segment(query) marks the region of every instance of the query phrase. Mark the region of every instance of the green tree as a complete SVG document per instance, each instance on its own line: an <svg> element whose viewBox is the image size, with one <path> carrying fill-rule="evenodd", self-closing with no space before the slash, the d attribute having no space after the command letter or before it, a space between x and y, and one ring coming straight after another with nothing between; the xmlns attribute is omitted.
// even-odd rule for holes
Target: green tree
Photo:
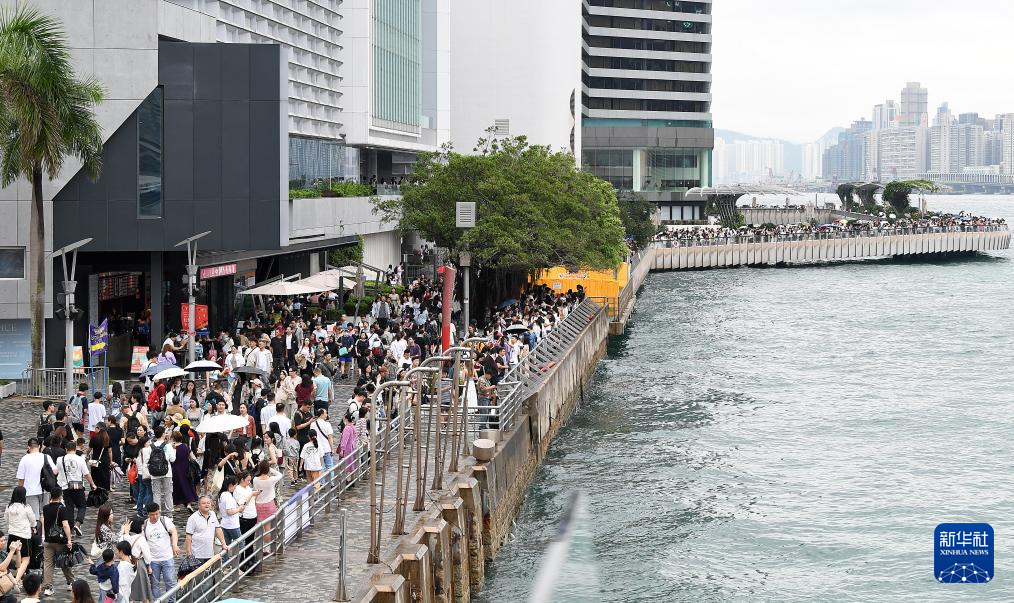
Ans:
<svg viewBox="0 0 1014 603"><path fill-rule="evenodd" d="M856 189L856 185L849 183L844 183L837 186L836 193L841 200L844 211L854 211L854 193Z"/></svg>
<svg viewBox="0 0 1014 603"><path fill-rule="evenodd" d="M895 213L899 217L910 213L909 195L914 191L934 192L940 189L934 182L924 179L914 179L916 180L892 181L885 188L882 197L884 201Z"/></svg>
<svg viewBox="0 0 1014 603"><path fill-rule="evenodd" d="M402 197L390 199L374 198L375 209L387 221L398 221L401 230L418 232L426 239L455 253L470 250L477 278L473 279L478 306L493 304L542 270L561 265L574 269L604 269L616 267L624 257L623 231L616 195L609 183L577 169L572 155L529 144L525 136L500 139L489 136L478 141L474 155L458 154L447 146L439 152L420 154L408 181L402 184ZM473 229L456 228L455 211L457 201L474 201L477 205L477 223Z"/></svg>
<svg viewBox="0 0 1014 603"><path fill-rule="evenodd" d="M884 187L878 183L867 183L856 186L855 191L859 198L863 212L869 214L876 215L880 212L880 207L876 200L876 193Z"/></svg>
<svg viewBox="0 0 1014 603"><path fill-rule="evenodd" d="M0 133L0 185L8 186L21 176L31 183L32 197L30 216L30 265L32 320L32 366L42 367L42 335L45 288L45 224L43 206L43 177L54 178L62 169L66 157L72 156L81 161L86 174L94 180L100 174L102 147L101 131L93 113L94 106L103 99L104 91L95 79L79 79L74 74L66 39L59 20L23 6L18 9L0 11Z"/></svg>
<svg viewBox="0 0 1014 603"><path fill-rule="evenodd" d="M639 248L644 248L658 230L652 219L657 206L636 192L620 192L617 197L621 220L627 236L633 238Z"/></svg>

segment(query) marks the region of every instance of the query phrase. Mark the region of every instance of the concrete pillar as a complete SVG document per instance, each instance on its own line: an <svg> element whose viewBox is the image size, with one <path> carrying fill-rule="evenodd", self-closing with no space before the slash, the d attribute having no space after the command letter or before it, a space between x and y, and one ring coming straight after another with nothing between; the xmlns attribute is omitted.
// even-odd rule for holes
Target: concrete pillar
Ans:
<svg viewBox="0 0 1014 603"><path fill-rule="evenodd" d="M407 581L410 601L421 603L432 603L434 594L432 580L430 551L427 546L423 544L403 543L397 548L396 553L400 558L399 574Z"/></svg>
<svg viewBox="0 0 1014 603"><path fill-rule="evenodd" d="M453 561L451 549L451 527L449 523L440 517L432 517L421 522L421 527L424 534L425 543L431 553L430 569L432 574L431 583L433 587L434 601L438 603L446 603L450 601Z"/></svg>
<svg viewBox="0 0 1014 603"><path fill-rule="evenodd" d="M477 593L481 591L484 580L485 559L482 535L482 511L481 492L478 486L478 482L474 477L458 478L456 483L458 494L463 502L463 509L467 527L466 533L469 558L469 578L472 593Z"/></svg>
<svg viewBox="0 0 1014 603"><path fill-rule="evenodd" d="M470 575L468 543L467 538L467 522L465 518L463 499L456 496L445 496L440 499L439 504L442 518L450 524L450 542L452 575L449 601L456 603L468 603L470 599Z"/></svg>
<svg viewBox="0 0 1014 603"><path fill-rule="evenodd" d="M409 590L406 581L401 575L395 574L383 574L374 577L371 589L372 593L371 601L375 603L410 603Z"/></svg>

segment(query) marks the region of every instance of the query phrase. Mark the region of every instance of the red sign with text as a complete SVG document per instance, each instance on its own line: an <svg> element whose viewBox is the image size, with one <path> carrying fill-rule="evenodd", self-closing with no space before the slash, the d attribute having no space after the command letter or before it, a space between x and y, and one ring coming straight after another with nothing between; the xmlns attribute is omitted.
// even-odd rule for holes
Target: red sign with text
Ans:
<svg viewBox="0 0 1014 603"><path fill-rule="evenodd" d="M195 307L196 331L208 328L208 305L196 304ZM189 332L189 305L184 302L181 306L181 317L182 331Z"/></svg>
<svg viewBox="0 0 1014 603"><path fill-rule="evenodd" d="M237 270L237 264L235 263L221 265L204 267L200 269L199 274L201 280L205 280L236 274Z"/></svg>

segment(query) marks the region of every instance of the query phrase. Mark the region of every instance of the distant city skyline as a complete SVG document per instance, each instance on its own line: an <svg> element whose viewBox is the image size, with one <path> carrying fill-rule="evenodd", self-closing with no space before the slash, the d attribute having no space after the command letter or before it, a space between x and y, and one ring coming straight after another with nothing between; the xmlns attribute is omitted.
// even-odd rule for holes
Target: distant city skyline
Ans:
<svg viewBox="0 0 1014 603"><path fill-rule="evenodd" d="M846 127L859 118L871 119L871 105L893 100L900 103L899 91L909 82L919 82L929 90L929 113L946 101L955 113L977 112L983 117L1014 111L1014 79L1002 77L999 70L1010 23L1014 22L1014 6L1001 0L967 0L957 12L954 5L946 2L935 6L915 0L897 0L888 4L878 0L852 0L847 3L817 3L801 0L771 0L761 3L745 0L723 0L714 4L713 118L716 128L735 131L761 138L780 139L796 143L813 143L832 127ZM955 18L974 23L974 27L956 27ZM892 35L907 29L912 35Z"/></svg>

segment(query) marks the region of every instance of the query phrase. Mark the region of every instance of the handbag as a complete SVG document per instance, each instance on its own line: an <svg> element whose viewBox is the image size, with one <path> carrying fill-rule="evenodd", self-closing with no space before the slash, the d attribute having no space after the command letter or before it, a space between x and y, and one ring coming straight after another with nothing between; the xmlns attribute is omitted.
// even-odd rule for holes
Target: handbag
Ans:
<svg viewBox="0 0 1014 603"><path fill-rule="evenodd" d="M182 577L191 573L203 564L193 555L186 555L181 558L178 571L178 575Z"/></svg>
<svg viewBox="0 0 1014 603"><path fill-rule="evenodd" d="M338 349L339 356L346 356L350 353L348 348L343 346Z"/></svg>
<svg viewBox="0 0 1014 603"><path fill-rule="evenodd" d="M90 553L92 558L98 558L102 556L104 549L98 544L97 540L93 540L90 549Z"/></svg>
<svg viewBox="0 0 1014 603"><path fill-rule="evenodd" d="M91 490L87 498L86 505L90 507L100 507L108 501L109 495L105 490L100 488Z"/></svg>
<svg viewBox="0 0 1014 603"><path fill-rule="evenodd" d="M5 595L13 590L16 583L14 575L8 572L0 574L0 595Z"/></svg>
<svg viewBox="0 0 1014 603"><path fill-rule="evenodd" d="M128 482L132 485L136 483L138 476L138 472L137 468L136 463L131 463L131 464L127 472L127 476Z"/></svg>
<svg viewBox="0 0 1014 603"><path fill-rule="evenodd" d="M217 491L221 490L224 480L224 468L216 468L212 475L210 479L210 485L212 491Z"/></svg>
<svg viewBox="0 0 1014 603"><path fill-rule="evenodd" d="M57 568L63 569L67 568L71 568L85 561L87 557L84 548L79 544L73 544L69 550L63 549L55 555L54 564Z"/></svg>

